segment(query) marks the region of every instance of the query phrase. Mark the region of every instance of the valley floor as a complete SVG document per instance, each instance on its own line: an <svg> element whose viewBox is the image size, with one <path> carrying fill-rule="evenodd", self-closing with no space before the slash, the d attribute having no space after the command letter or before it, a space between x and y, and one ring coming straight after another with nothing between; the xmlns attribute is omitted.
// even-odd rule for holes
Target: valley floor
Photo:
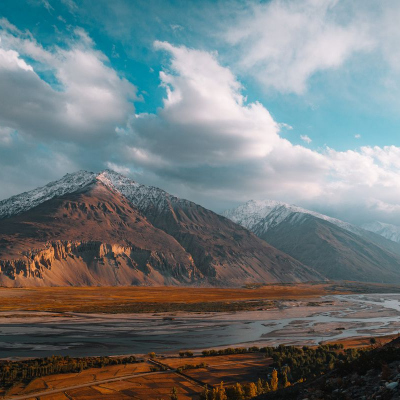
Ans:
<svg viewBox="0 0 400 400"><path fill-rule="evenodd" d="M37 287L27 288L10 288L0 287L0 311L30 311L93 313L107 313L114 314L123 313L181 311L193 312L206 311L235 311L239 309L258 309L258 303L252 304L253 301L267 301L294 299L318 298L324 295L333 294L380 293L400 293L400 285L393 285L350 282L332 282L328 283L318 283L251 285L241 288L208 288L186 287L139 287L135 286L123 287Z"/></svg>
<svg viewBox="0 0 400 400"><path fill-rule="evenodd" d="M342 343L347 347L369 346L370 337L377 337L380 344L397 335L400 330L400 286L346 283L286 285L274 285L239 289L191 288L62 288L0 289L0 359L23 359L29 357L48 357L52 355L88 356L136 354L148 361L144 363L84 370L78 373L55 375L35 379L31 383L18 385L7 392L6 397L16 399L122 399L126 398L149 399L169 399L171 388L176 387L181 399L196 398L205 383L214 386L223 380L226 384L255 381L266 374L271 360L259 353L197 358L201 349L235 347L290 345L317 345L321 343ZM168 366L169 370L151 372L152 361L145 355L153 351L162 355L162 363ZM194 364L205 363L206 367L180 372L175 370L186 363ZM179 350L193 350L195 356L189 360L176 357Z"/></svg>

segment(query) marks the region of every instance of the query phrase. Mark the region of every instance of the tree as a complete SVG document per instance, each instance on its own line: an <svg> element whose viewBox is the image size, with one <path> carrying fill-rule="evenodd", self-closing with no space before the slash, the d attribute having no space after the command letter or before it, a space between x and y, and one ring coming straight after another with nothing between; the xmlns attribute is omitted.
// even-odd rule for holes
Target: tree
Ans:
<svg viewBox="0 0 400 400"><path fill-rule="evenodd" d="M259 378L257 382L257 394L259 395L264 393L264 386L263 381Z"/></svg>
<svg viewBox="0 0 400 400"><path fill-rule="evenodd" d="M272 391L276 391L278 388L278 374L276 369L274 369L272 373L272 376L270 384L271 388Z"/></svg>
<svg viewBox="0 0 400 400"><path fill-rule="evenodd" d="M178 400L178 397L177 390L174 386L171 391L171 394L170 399L173 400Z"/></svg>
<svg viewBox="0 0 400 400"><path fill-rule="evenodd" d="M204 388L204 389L200 396L200 400L212 400L211 395L210 389L209 391L207 384Z"/></svg>
<svg viewBox="0 0 400 400"><path fill-rule="evenodd" d="M286 371L282 372L282 386L285 388L291 385L289 381L288 380Z"/></svg>
<svg viewBox="0 0 400 400"><path fill-rule="evenodd" d="M250 383L244 387L244 390L246 398L250 398L250 399L258 395L258 391L257 387L255 383L252 382Z"/></svg>
<svg viewBox="0 0 400 400"><path fill-rule="evenodd" d="M151 352L147 355L152 359L156 358L156 353L155 352Z"/></svg>
<svg viewBox="0 0 400 400"><path fill-rule="evenodd" d="M222 380L221 383L219 387L215 389L213 389L212 400L227 400L227 397L225 389L223 385L223 384Z"/></svg>
<svg viewBox="0 0 400 400"><path fill-rule="evenodd" d="M226 394L229 400L244 400L245 396L245 393L243 388L241 384L240 383L236 383L235 385L226 389Z"/></svg>

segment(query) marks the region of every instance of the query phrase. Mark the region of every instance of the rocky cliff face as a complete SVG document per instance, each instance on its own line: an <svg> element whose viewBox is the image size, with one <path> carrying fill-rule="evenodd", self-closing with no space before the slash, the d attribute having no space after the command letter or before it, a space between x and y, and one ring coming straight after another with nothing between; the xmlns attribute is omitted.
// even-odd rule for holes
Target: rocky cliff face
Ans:
<svg viewBox="0 0 400 400"><path fill-rule="evenodd" d="M132 246L123 246L95 241L87 242L56 241L56 242L47 243L43 249L31 250L23 253L21 258L8 260L0 260L0 271L9 279L14 280L18 277L27 278L37 278L44 279L46 272L51 270L55 263L67 263L72 260L79 260L88 266L88 272L91 266L95 271L97 265L107 265L115 270L116 278L117 278L119 268L123 265L127 266L132 269L132 272L141 273L151 280L153 271L168 275L178 282L183 280L189 282L202 276L193 269L187 269L185 265L175 265L173 269L169 264L169 260L164 255L157 252ZM113 282L109 284L118 284L118 278Z"/></svg>

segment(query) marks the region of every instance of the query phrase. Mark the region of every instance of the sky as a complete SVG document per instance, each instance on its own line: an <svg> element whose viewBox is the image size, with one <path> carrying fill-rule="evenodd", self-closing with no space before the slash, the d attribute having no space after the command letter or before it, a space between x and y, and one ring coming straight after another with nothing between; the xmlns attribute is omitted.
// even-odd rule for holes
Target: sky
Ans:
<svg viewBox="0 0 400 400"><path fill-rule="evenodd" d="M155 186L219 212L249 200L274 199L295 204L358 224L376 220L400 225L400 45L400 3L395 0L336 0L204 1L175 0L1 0L0 6L0 200L44 184L81 169L96 171L110 168L141 183Z"/></svg>

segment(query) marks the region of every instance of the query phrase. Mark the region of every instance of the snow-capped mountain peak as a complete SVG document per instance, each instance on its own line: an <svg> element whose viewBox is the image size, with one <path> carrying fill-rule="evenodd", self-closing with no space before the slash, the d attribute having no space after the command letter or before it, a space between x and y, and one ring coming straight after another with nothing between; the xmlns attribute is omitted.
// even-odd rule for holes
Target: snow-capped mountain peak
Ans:
<svg viewBox="0 0 400 400"><path fill-rule="evenodd" d="M306 215L311 215L315 217L329 222L353 233L359 234L362 229L351 224L316 212L283 202L272 200L266 200L260 201L250 200L244 204L223 213L224 216L254 232L259 235L261 231L266 232L270 227L274 227L290 217L292 223L300 223Z"/></svg>
<svg viewBox="0 0 400 400"><path fill-rule="evenodd" d="M374 222L367 223L362 225L363 230L364 229L380 235L386 238L395 242L400 243L400 226L392 225L393 224L383 223L378 221L374 221Z"/></svg>
<svg viewBox="0 0 400 400"><path fill-rule="evenodd" d="M51 182L45 186L11 197L0 202L0 219L16 215L35 207L44 202L53 198L74 192L97 180L124 196L131 203L141 210L145 210L151 207L155 208L161 211L167 208L171 202L178 203L183 206L190 201L181 199L169 194L163 190L155 187L143 185L112 170L107 169L99 173L95 173L82 170L71 174L66 175L58 181Z"/></svg>
<svg viewBox="0 0 400 400"><path fill-rule="evenodd" d="M96 174L92 172L82 170L75 173L67 174L62 178L60 180L51 182L44 186L35 189L31 191L20 194L4 200L0 202L0 219L15 215L28 210L40 204L57 196L61 196L68 193L72 193L95 180Z"/></svg>

